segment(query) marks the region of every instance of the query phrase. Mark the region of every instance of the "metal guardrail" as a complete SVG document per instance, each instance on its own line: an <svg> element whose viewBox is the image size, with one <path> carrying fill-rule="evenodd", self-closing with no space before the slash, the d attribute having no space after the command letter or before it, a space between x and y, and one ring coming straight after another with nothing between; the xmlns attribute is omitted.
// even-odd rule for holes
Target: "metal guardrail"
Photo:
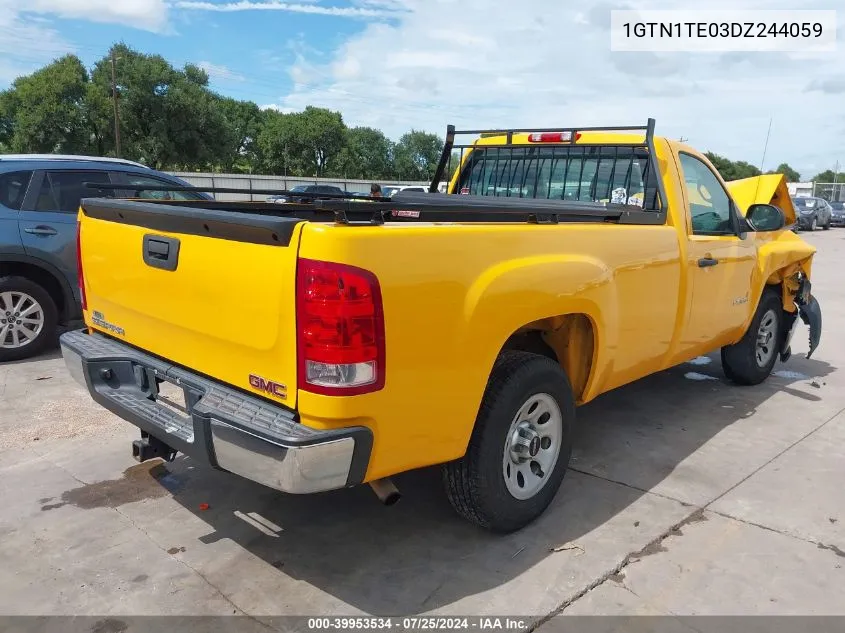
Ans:
<svg viewBox="0 0 845 633"><path fill-rule="evenodd" d="M288 190L295 186L319 184L336 186L351 193L369 193L371 184L375 182L383 186L392 185L415 185L428 187L430 181L376 180L342 179L242 174L179 172L167 172L186 181L192 186L217 188L236 189L244 193L226 193L214 194L219 201L263 201L267 196L254 191L259 190Z"/></svg>

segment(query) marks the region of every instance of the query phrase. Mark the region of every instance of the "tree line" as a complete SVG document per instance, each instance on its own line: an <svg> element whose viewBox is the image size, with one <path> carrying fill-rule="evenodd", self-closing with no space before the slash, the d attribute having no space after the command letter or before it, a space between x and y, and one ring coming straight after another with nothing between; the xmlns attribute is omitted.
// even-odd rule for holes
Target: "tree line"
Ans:
<svg viewBox="0 0 845 633"><path fill-rule="evenodd" d="M745 161L733 161L712 152L706 152L705 154L724 179L728 181L742 179L762 175L763 172L755 166ZM794 169L786 163L781 163L776 169L765 172L767 174L784 174L788 182L800 182L800 174Z"/></svg>
<svg viewBox="0 0 845 633"><path fill-rule="evenodd" d="M258 107L257 103L225 97L209 89L209 74L193 63L177 69L159 55L146 55L118 43L89 71L76 55L66 55L27 76L18 77L9 89L0 92L0 152L85 154L118 156L114 101L118 107L120 156L138 161L160 170L206 171L368 179L430 180L444 145L440 136L413 129L394 142L375 127L348 127L339 112L312 106L291 114ZM744 161L734 161L710 152L706 154L726 181L761 175L760 169ZM789 181L800 181L800 174L785 163L766 173L783 173ZM828 169L812 178L818 182L845 181L845 172L837 175Z"/></svg>
<svg viewBox="0 0 845 633"><path fill-rule="evenodd" d="M376 179L428 180L433 175L444 141L437 135L411 129L395 143L379 130L368 127L347 127L340 112L310 106L294 114L259 108L256 103L224 97L210 90L208 73L195 64L176 69L161 56L140 53L118 43L89 71L76 55L66 55L27 76L17 78L9 89L0 92L0 151L18 153L52 153L118 156L112 78L117 96L120 156L163 170L192 170Z"/></svg>

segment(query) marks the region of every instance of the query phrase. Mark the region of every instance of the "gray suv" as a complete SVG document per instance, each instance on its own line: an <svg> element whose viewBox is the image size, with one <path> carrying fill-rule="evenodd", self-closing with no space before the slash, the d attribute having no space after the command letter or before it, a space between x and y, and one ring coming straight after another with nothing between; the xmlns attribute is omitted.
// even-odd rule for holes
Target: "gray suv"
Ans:
<svg viewBox="0 0 845 633"><path fill-rule="evenodd" d="M127 160L76 156L36 155L0 155L0 362L23 359L39 354L56 340L56 327L81 318L77 277L77 256L76 251L77 215L81 197L129 197L179 199L209 199L208 195L195 192L143 191L143 186L187 186L185 181ZM126 190L99 190L83 187L86 182L128 185Z"/></svg>

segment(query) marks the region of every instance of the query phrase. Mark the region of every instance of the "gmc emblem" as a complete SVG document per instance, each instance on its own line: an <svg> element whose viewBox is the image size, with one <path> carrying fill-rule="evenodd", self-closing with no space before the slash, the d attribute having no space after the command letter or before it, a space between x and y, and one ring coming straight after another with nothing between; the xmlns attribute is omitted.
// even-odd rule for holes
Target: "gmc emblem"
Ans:
<svg viewBox="0 0 845 633"><path fill-rule="evenodd" d="M262 391L279 398L286 399L286 385L272 381L269 381L264 378L251 373L249 376L249 382L252 387L258 390Z"/></svg>

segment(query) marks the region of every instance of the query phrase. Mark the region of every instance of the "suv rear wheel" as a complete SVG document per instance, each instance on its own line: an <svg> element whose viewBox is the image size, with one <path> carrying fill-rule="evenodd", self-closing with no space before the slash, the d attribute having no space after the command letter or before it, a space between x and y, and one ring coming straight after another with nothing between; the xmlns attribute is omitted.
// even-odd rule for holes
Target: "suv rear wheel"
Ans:
<svg viewBox="0 0 845 633"><path fill-rule="evenodd" d="M40 354L55 338L58 314L55 303L46 290L38 284L24 277L18 276L0 277L0 362L24 359Z"/></svg>

